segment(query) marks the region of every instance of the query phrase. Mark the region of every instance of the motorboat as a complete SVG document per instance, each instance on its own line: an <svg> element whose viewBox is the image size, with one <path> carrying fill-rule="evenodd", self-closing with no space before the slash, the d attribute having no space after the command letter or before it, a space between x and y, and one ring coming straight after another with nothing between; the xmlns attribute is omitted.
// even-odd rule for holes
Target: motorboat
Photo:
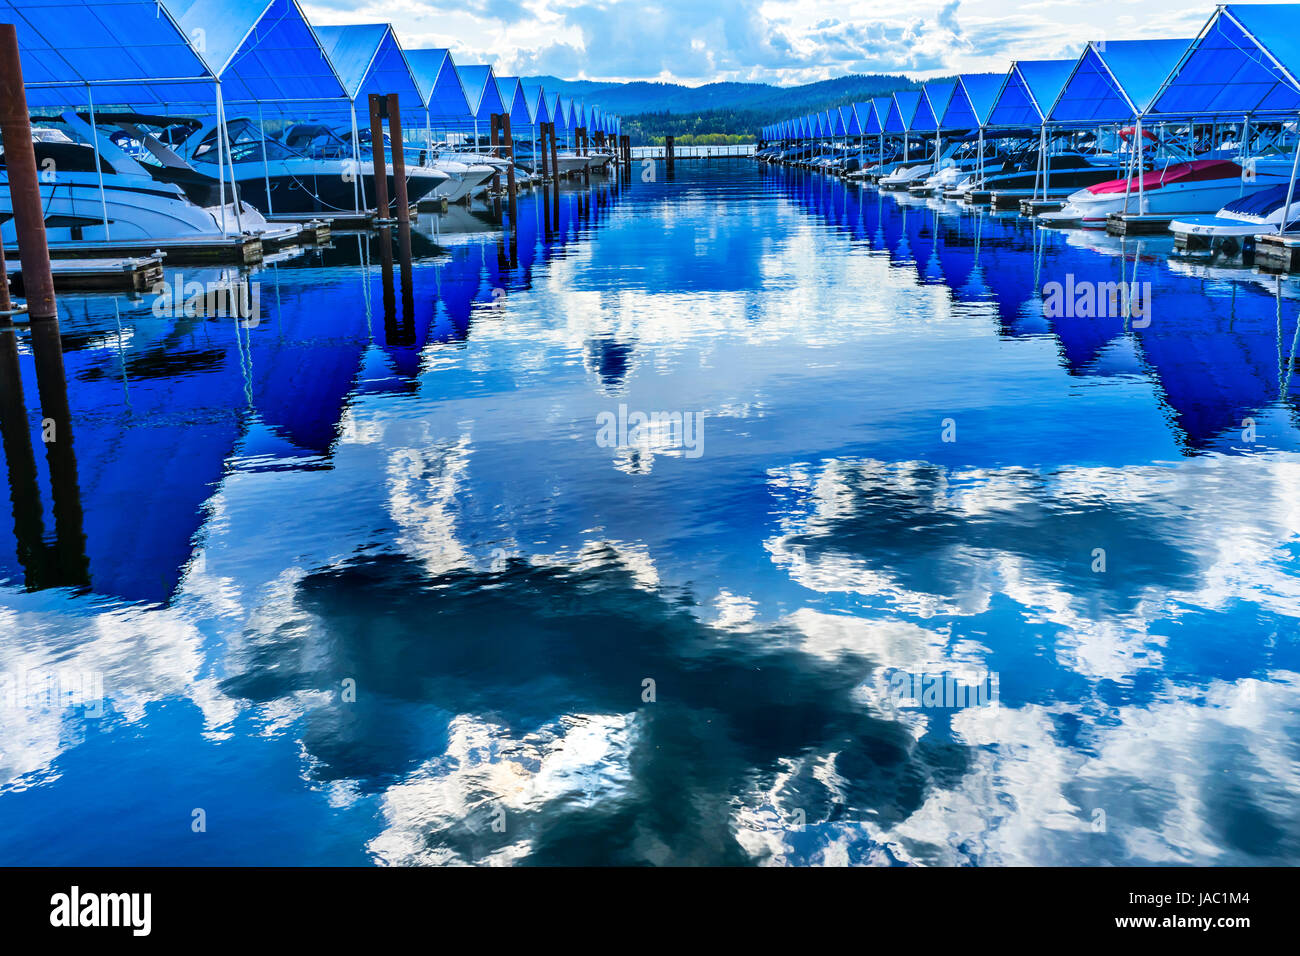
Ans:
<svg viewBox="0 0 1300 956"><path fill-rule="evenodd" d="M33 145L41 175L39 184L48 241L53 244L73 242L215 238L240 231L269 231L286 227L271 226L248 202L202 205L208 183L197 179L181 184L183 165L167 170L143 164L70 112L61 117L66 129L47 124L33 130ZM0 235L6 243L15 241L12 205L2 151L0 153ZM189 193L194 190L198 203Z"/></svg>
<svg viewBox="0 0 1300 956"><path fill-rule="evenodd" d="M1251 192L1230 202L1213 215L1193 215L1176 218L1169 227L1178 242L1186 248L1207 248L1233 255L1252 243L1255 236L1267 233L1285 232L1300 225L1300 189L1288 200L1288 192L1292 186L1288 182Z"/></svg>
<svg viewBox="0 0 1300 956"><path fill-rule="evenodd" d="M1280 158L1250 160L1250 172L1234 161L1219 159L1202 159L1173 164L1132 177L1108 180L1073 192L1060 212L1042 213L1038 219L1049 224L1104 225L1109 214L1123 212L1177 216L1183 214L1212 213L1230 202L1289 180L1290 166Z"/></svg>
<svg viewBox="0 0 1300 956"><path fill-rule="evenodd" d="M266 214L323 214L351 212L374 201L374 171L365 151L359 164L349 148L344 154L312 156L294 149L283 142L263 135L258 124L246 118L227 120L230 164L241 198ZM193 170L209 175L217 183L219 159L218 126L215 120L173 120L157 137L186 161ZM430 194L450 178L443 170L413 164L406 167L407 199L413 203ZM396 202L392 163L385 163L390 212Z"/></svg>
<svg viewBox="0 0 1300 956"><path fill-rule="evenodd" d="M1047 158L1045 174L1036 149L1024 151L1003 161L985 164L983 180L969 179L965 188L968 193L976 191L994 193L1004 196L1025 198L1044 193L1068 196L1081 189L1113 180L1119 169L1115 158L1070 151L1053 154Z"/></svg>
<svg viewBox="0 0 1300 956"><path fill-rule="evenodd" d="M492 178L494 166L480 162L465 162L459 158L448 158L436 147L405 146L402 153L408 168L408 185L412 168L438 170L447 176L427 195L453 202L463 200ZM347 159L353 156L350 129L332 127L317 123L296 123L286 129L280 140L288 147L304 155L319 159ZM357 145L364 169L373 169L373 151L368 141ZM386 130L383 135L387 156L391 156L391 140Z"/></svg>

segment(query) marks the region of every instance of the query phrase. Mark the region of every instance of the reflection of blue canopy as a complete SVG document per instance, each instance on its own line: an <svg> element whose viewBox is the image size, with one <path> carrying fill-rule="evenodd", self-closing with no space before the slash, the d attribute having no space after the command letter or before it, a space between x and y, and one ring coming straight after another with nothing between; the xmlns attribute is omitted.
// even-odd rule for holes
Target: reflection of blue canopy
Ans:
<svg viewBox="0 0 1300 956"><path fill-rule="evenodd" d="M1295 113L1300 107L1300 4L1231 4L1219 7L1153 99L1149 112L1158 116L1219 116L1240 117L1250 113Z"/></svg>
<svg viewBox="0 0 1300 956"><path fill-rule="evenodd" d="M1012 128L1035 127L1042 125L1045 113L1055 101L1066 81L1076 60L1040 60L1036 61L1016 61L1008 73L986 125L992 127Z"/></svg>
<svg viewBox="0 0 1300 956"><path fill-rule="evenodd" d="M1109 41L1089 44L1075 66L1070 77L1048 114L1048 121L1055 123L1078 123L1121 122L1132 119L1145 111L1163 81L1193 41L1181 39L1162 40Z"/></svg>
<svg viewBox="0 0 1300 956"><path fill-rule="evenodd" d="M885 132L900 133L909 131L923 95L918 91L899 91L893 94L891 106L884 126Z"/></svg>
<svg viewBox="0 0 1300 956"><path fill-rule="evenodd" d="M319 27L317 32L326 52L343 82L349 98L355 101L371 94L398 94L402 110L423 110L425 104L418 84L389 23Z"/></svg>
<svg viewBox="0 0 1300 956"><path fill-rule="evenodd" d="M441 49L407 51L406 56L426 103L430 120L468 121L474 117L458 72L448 50Z"/></svg>
<svg viewBox="0 0 1300 956"><path fill-rule="evenodd" d="M492 67L486 65L460 66L458 70L473 114L477 120L487 121L492 114L505 113L505 108Z"/></svg>

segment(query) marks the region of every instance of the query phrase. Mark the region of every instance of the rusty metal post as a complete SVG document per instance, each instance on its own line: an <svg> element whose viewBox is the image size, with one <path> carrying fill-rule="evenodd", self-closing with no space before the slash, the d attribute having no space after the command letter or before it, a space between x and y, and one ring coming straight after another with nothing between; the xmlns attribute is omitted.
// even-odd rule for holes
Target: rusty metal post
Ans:
<svg viewBox="0 0 1300 956"><path fill-rule="evenodd" d="M385 98L378 94L369 94L369 111L371 128L372 158L376 211L378 219L388 219L390 210L389 206L387 184L387 167L383 139L383 118Z"/></svg>
<svg viewBox="0 0 1300 956"><path fill-rule="evenodd" d="M398 94L387 94L387 109L392 159L397 218L399 223L410 223L410 206L408 196L403 145L404 145Z"/></svg>

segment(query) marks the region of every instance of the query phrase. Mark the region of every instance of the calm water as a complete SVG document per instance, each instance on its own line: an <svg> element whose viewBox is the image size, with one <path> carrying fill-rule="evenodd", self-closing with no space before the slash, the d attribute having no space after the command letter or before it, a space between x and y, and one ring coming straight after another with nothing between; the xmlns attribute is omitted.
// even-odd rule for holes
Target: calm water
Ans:
<svg viewBox="0 0 1300 956"><path fill-rule="evenodd" d="M527 197L514 243L480 214L422 228L408 289L385 290L380 243L338 235L333 249L259 270L261 322L154 316L150 300L68 295L61 300L76 462L49 474L28 333L18 334L31 445L5 437L13 515L0 529L0 863L191 864L693 863L1070 864L1300 862L1300 386L1296 358L1300 284L1170 259L1168 242L1037 232L1023 222L736 162L679 165L675 180L562 192L557 206ZM1151 282L1150 318L1045 318L1042 287L1072 280ZM621 409L686 416L635 435L599 435ZM918 699L934 675L985 691L972 702ZM58 698L31 689L53 672Z"/></svg>

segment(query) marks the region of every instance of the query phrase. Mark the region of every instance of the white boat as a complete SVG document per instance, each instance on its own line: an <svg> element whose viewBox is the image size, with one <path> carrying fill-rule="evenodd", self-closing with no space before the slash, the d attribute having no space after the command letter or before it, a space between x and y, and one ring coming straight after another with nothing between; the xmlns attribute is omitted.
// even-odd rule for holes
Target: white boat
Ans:
<svg viewBox="0 0 1300 956"><path fill-rule="evenodd" d="M1261 234L1283 232L1300 224L1300 187L1288 203L1289 183L1282 183L1243 196L1227 204L1214 215L1183 216L1171 222L1169 229L1188 246L1224 247L1230 254L1239 251L1243 242Z"/></svg>
<svg viewBox="0 0 1300 956"><path fill-rule="evenodd" d="M39 185L49 243L214 238L223 235L221 206L203 207L194 203L175 182L160 181L144 166L101 137L98 149L77 141L58 128L34 129L34 144L38 168L45 170ZM241 203L237 214L233 203L224 206L226 231L235 233L237 220L245 231L273 228L248 203ZM0 169L0 235L6 243L15 241L13 210L5 169Z"/></svg>
<svg viewBox="0 0 1300 956"><path fill-rule="evenodd" d="M1115 179L1072 192L1061 211L1040 214L1039 219L1048 224L1081 224L1087 226L1104 225L1109 214L1123 212L1177 216L1184 214L1211 213L1237 199L1289 180L1290 164L1279 158L1254 160L1250 165L1253 172L1249 174L1237 163L1230 160L1204 159L1170 165L1144 174L1139 196L1139 177Z"/></svg>

